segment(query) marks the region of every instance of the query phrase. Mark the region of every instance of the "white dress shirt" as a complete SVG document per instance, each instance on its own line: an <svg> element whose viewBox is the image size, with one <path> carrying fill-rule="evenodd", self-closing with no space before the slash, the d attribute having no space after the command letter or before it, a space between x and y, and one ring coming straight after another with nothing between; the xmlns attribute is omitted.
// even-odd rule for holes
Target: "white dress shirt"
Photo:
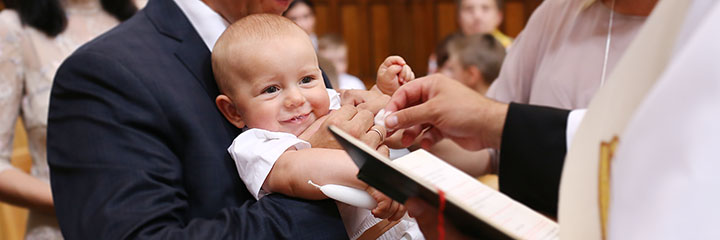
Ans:
<svg viewBox="0 0 720 240"><path fill-rule="evenodd" d="M175 0L175 2L188 19L205 44L211 52L217 40L230 24L229 22L203 2L199 0Z"/></svg>

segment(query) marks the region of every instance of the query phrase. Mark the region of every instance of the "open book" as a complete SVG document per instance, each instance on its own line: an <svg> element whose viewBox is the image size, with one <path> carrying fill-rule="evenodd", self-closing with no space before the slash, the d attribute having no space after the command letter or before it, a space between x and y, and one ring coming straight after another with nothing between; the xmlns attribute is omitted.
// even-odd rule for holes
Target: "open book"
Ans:
<svg viewBox="0 0 720 240"><path fill-rule="evenodd" d="M492 239L532 239L545 240L558 239L559 227L557 223L534 211L522 204L489 187L442 160L423 150L418 150L395 160L391 160L338 128L331 126L330 130L350 156L359 169L358 178L377 189L396 201L403 203L410 197L418 197L437 207L439 202L438 190L443 191L445 196L445 208L443 212L447 220L454 224L460 231L471 236Z"/></svg>

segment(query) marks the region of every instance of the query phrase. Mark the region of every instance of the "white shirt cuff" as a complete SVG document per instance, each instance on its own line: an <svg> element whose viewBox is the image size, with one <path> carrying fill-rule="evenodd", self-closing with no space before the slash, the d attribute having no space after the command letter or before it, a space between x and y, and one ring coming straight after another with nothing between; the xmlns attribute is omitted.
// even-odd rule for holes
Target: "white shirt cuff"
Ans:
<svg viewBox="0 0 720 240"><path fill-rule="evenodd" d="M586 112L586 109L579 109L575 110L572 110L568 116L566 131L566 149L570 150L569 149L575 134Z"/></svg>
<svg viewBox="0 0 720 240"><path fill-rule="evenodd" d="M235 138L232 144L227 150L233 159L240 177L249 191L257 200L270 193L262 189L262 186L278 158L290 147L294 147L298 150L312 147L309 143L298 138L293 134L281 132L275 132L259 129L248 129Z"/></svg>

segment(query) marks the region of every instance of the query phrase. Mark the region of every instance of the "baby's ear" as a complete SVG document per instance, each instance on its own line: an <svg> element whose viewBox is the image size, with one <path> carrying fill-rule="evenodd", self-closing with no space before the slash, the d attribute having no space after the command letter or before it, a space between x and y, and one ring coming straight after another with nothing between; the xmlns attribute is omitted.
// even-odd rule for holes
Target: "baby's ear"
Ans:
<svg viewBox="0 0 720 240"><path fill-rule="evenodd" d="M215 101L218 108L228 121L238 128L243 128L245 125L242 119L242 117L232 99L226 95L222 94L217 97Z"/></svg>
<svg viewBox="0 0 720 240"><path fill-rule="evenodd" d="M467 85L472 88L476 89L480 87L490 87L488 86L483 86L486 85L486 84L483 78L482 73L482 72L478 67L474 66L471 66L464 70L469 73L470 78L465 80Z"/></svg>

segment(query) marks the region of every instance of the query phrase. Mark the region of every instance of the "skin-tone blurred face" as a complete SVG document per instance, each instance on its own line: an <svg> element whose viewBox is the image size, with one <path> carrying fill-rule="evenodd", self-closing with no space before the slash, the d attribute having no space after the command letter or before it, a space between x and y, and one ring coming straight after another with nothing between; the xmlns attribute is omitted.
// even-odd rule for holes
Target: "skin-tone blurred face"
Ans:
<svg viewBox="0 0 720 240"><path fill-rule="evenodd" d="M470 35L482 33L489 33L498 28L502 20L502 15L497 5L495 0L462 0L459 13L459 24L462 32L466 35Z"/></svg>
<svg viewBox="0 0 720 240"><path fill-rule="evenodd" d="M468 81L469 75L466 71L462 66L457 56L451 55L445 63L440 70L441 73L466 85L468 85ZM470 87L475 87L473 86L467 86Z"/></svg>
<svg viewBox="0 0 720 240"><path fill-rule="evenodd" d="M265 13L281 15L287 8L292 0L201 0L204 2L212 9L218 13L229 22L232 23L250 14Z"/></svg>
<svg viewBox="0 0 720 240"><path fill-rule="evenodd" d="M315 20L315 16L310 8L307 4L302 3L298 3L291 9L289 9L285 16L290 19L302 28L306 33L310 34L314 33Z"/></svg>
<svg viewBox="0 0 720 240"><path fill-rule="evenodd" d="M252 44L252 48L265 49L254 54L238 54L236 63L259 63L257 64L237 64L231 67L234 76L230 83L235 85L230 96L234 104L236 113L240 116L240 121L229 120L237 126L245 125L251 128L259 128L272 131L291 133L298 136L315 121L329 112L329 98L322 78L314 48L306 34L298 30L290 36L284 36L278 40L266 41Z"/></svg>
<svg viewBox="0 0 720 240"><path fill-rule="evenodd" d="M342 74L347 72L348 65L347 54L347 47L343 45L342 46L332 47L319 51L319 54L326 59L332 62L338 73Z"/></svg>
<svg viewBox="0 0 720 240"><path fill-rule="evenodd" d="M482 75L480 71L477 67L473 66L467 67L468 68L463 67L460 61L457 56L451 54L449 58L440 70L441 73L451 78L456 80L469 87L477 91L482 94L486 94L485 93L489 87L483 80Z"/></svg>

